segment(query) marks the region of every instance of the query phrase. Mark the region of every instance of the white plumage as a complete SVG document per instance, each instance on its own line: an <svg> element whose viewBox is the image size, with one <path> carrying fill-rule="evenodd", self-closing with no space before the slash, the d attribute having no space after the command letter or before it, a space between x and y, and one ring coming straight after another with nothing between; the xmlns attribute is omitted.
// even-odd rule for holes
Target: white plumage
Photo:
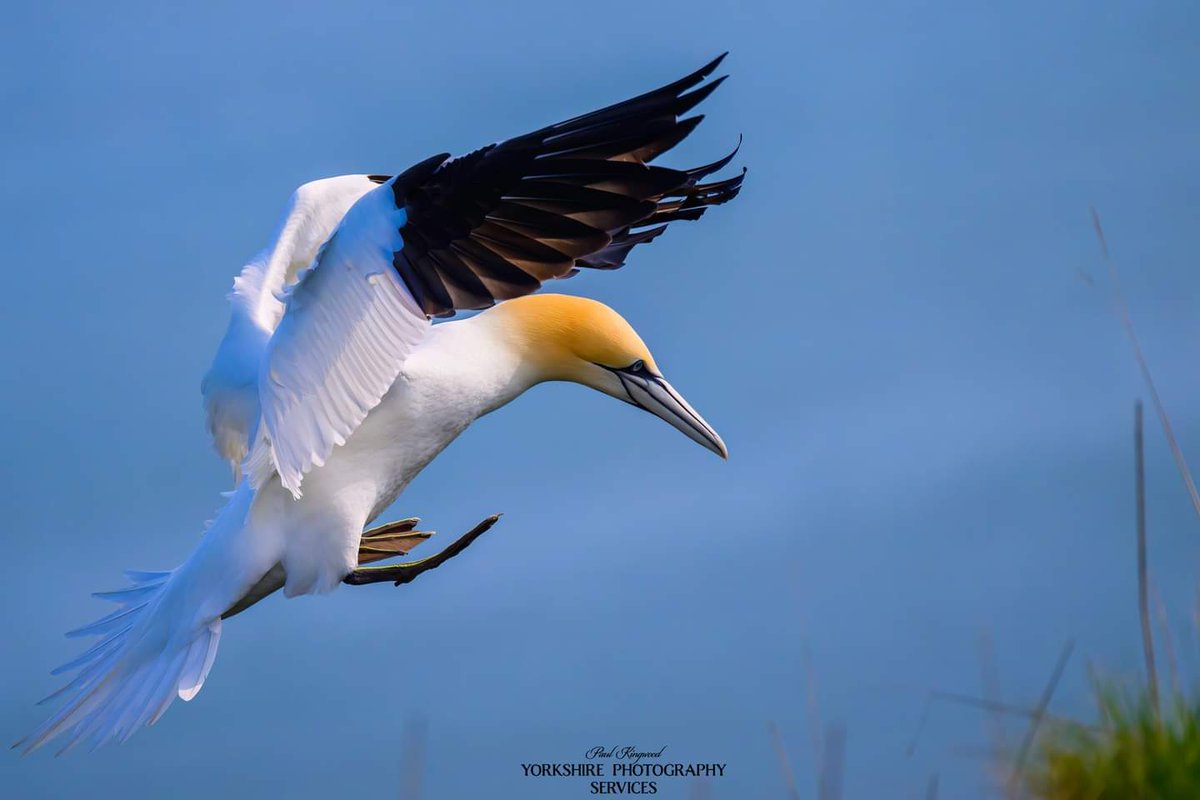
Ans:
<svg viewBox="0 0 1200 800"><path fill-rule="evenodd" d="M303 475L313 466L321 466L336 446L341 446L388 390L414 347L422 340L431 326L392 266L393 254L404 246L399 230L405 225L405 212L394 205L392 179L371 190L354 204L311 265L288 291L284 316L269 341L259 369L259 397L262 422L248 462L252 486L260 487L277 472L284 487L298 498Z"/></svg>
<svg viewBox="0 0 1200 800"><path fill-rule="evenodd" d="M236 478L247 454L247 442L260 417L259 374L266 346L285 313L285 295L301 271L312 265L322 244L326 242L347 211L360 198L379 185L365 175L350 175L318 180L304 184L293 193L270 244L251 261L234 280L229 325L201 385L210 433L219 454L230 462Z"/></svg>

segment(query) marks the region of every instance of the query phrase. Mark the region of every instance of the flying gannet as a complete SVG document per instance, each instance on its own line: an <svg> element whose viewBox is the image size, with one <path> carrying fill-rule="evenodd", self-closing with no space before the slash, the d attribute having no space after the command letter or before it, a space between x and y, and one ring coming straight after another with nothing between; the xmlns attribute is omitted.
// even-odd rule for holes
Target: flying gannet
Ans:
<svg viewBox="0 0 1200 800"><path fill-rule="evenodd" d="M54 697L62 706L20 745L27 753L60 736L67 748L122 740L159 719L176 696L189 701L200 690L215 658L223 621L280 587L287 596L329 592L341 583L401 582L453 555L496 520L488 518L446 552L417 566L361 567L371 560L406 551L423 536L407 521L363 534L364 527L392 503L415 476L472 422L544 381L573 381L648 411L724 458L727 449L719 436L666 380L640 336L617 312L591 299L534 292L547 280L570 276L581 268L618 269L634 246L652 241L674 220L692 220L738 194L743 175L704 184L702 179L728 165L734 154L697 169L675 170L648 163L687 137L702 117L684 117L724 79L704 83L721 58L687 77L636 98L453 158L440 153L395 176L355 175L316 181L297 189L270 246L241 271L231 296L232 320L202 387L215 448L236 467L237 485L187 560L170 572L129 572L132 587L97 595L120 604L118 610L67 635L104 637L82 655L54 671L80 670ZM432 319L466 309L490 309L470 318L432 325Z"/></svg>

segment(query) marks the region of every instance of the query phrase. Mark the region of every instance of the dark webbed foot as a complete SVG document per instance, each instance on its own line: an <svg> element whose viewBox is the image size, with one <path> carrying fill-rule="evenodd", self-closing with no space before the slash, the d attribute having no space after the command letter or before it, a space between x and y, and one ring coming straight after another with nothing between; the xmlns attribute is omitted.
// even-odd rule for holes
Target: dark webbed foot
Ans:
<svg viewBox="0 0 1200 800"><path fill-rule="evenodd" d="M436 568L463 551L498 521L501 515L497 514L485 519L442 551L432 556L412 562L370 567L360 567L343 579L346 584L359 585L388 581L392 581L397 586L410 582L424 572ZM360 554L360 565L401 553L404 553L432 534L412 530L417 520L403 520L364 533ZM376 555L395 543L400 543L385 555ZM364 547L369 549L364 559ZM407 529L398 530L407 524Z"/></svg>
<svg viewBox="0 0 1200 800"><path fill-rule="evenodd" d="M371 563L407 553L419 544L432 536L432 532L413 530L420 520L414 517L385 524L365 531L361 536L358 559L359 567Z"/></svg>

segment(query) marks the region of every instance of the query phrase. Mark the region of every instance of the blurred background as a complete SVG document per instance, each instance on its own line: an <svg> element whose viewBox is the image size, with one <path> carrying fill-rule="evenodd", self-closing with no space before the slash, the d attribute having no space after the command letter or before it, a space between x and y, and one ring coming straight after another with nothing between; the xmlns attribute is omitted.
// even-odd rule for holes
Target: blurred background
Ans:
<svg viewBox="0 0 1200 800"><path fill-rule="evenodd" d="M787 797L781 751L804 796L813 797L819 757L812 730L845 730L844 797L923 797L934 778L945 798L994 793L993 718L960 704L925 704L932 688L1034 706L1066 641L1077 642L1050 711L1085 718L1093 713L1085 664L1136 678L1141 667L1134 565L1132 407L1144 389L1119 323L1087 209L1099 209L1142 341L1186 452L1200 453L1200 272L1195 267L1200 189L1199 10L1193 3L1006 3L985 9L952 2L604 3L12 3L0 36L0 196L5 248L2 311L0 638L4 643L0 733L15 741L44 718L33 702L59 685L47 672L79 649L59 634L109 610L88 593L121 585L123 568L170 568L189 553L230 478L207 442L197 386L226 323L231 277L265 243L291 190L308 179L348 172L395 172L440 150L463 152L658 86L729 50L729 81L702 107L708 121L665 161L683 167L717 158L745 134L746 188L738 200L640 250L619 274L588 274L552 288L605 300L637 327L672 380L723 435L732 453L726 464L650 417L574 386L546 385L473 427L422 475L383 519L417 515L442 534L417 553L430 552L489 513L506 512L500 525L455 562L402 589L378 586L289 601L274 597L229 624L204 693L122 747L64 758L0 756L0 784L6 797L396 796L565 798L588 795L586 780L522 779L521 762L577 761L593 745L667 746L666 760L726 762L726 776L705 786L663 779L660 797ZM1197 675L1197 521L1151 410L1146 431L1151 581L1172 630L1180 672ZM1014 747L1027 723L1014 715L1002 733Z"/></svg>

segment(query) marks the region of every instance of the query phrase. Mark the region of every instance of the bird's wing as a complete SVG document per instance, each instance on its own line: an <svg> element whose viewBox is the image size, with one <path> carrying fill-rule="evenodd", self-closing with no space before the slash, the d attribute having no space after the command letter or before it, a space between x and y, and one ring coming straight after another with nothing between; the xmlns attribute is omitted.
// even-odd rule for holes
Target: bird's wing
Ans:
<svg viewBox="0 0 1200 800"><path fill-rule="evenodd" d="M298 273L312 263L322 243L326 241L353 202L387 178L383 176L349 175L312 181L299 187L292 195L270 243L236 276L230 297L231 309L230 322L201 385L208 427L218 453L231 463L236 479L248 449L248 437L259 417L257 376L266 344L283 315L284 306L280 296L296 279Z"/></svg>
<svg viewBox="0 0 1200 800"><path fill-rule="evenodd" d="M348 212L309 268L285 296L286 312L268 343L259 368L258 387L261 418L246 468L256 488L277 472L283 485L298 497L303 474L314 465L321 465L335 446L342 444L391 386L408 354L424 336L430 323L392 266L393 253L402 247L401 231L406 215L392 200L394 178L366 194Z"/></svg>
<svg viewBox="0 0 1200 800"><path fill-rule="evenodd" d="M630 248L653 239L673 220L698 218L708 206L730 200L740 189L742 176L706 184L699 181L728 164L733 155L694 170L675 170L648 164L690 134L702 117L680 118L710 94L722 80L699 86L719 63L719 58L687 77L633 99L451 159L440 153L370 191L356 203L288 299L284 317L269 343L258 377L262 421L248 465L256 486L278 472L284 486L298 497L302 476L348 437L394 382L407 356L429 327L429 317L452 315L456 310L481 308L535 291L546 280L570 276L578 267L619 268Z"/></svg>
<svg viewBox="0 0 1200 800"><path fill-rule="evenodd" d="M498 301L532 293L543 281L572 275L577 267L616 269L633 246L654 239L672 219L697 219L707 206L730 200L740 188L741 176L704 185L699 180L727 165L734 155L690 171L648 165L650 161L681 142L703 120L701 116L680 118L708 96L724 78L696 88L721 62L723 56L685 78L633 99L486 147L439 165L425 179L396 190L396 201L408 214L403 247L395 256L395 267L424 311L433 316L451 315L456 310L485 308Z"/></svg>

